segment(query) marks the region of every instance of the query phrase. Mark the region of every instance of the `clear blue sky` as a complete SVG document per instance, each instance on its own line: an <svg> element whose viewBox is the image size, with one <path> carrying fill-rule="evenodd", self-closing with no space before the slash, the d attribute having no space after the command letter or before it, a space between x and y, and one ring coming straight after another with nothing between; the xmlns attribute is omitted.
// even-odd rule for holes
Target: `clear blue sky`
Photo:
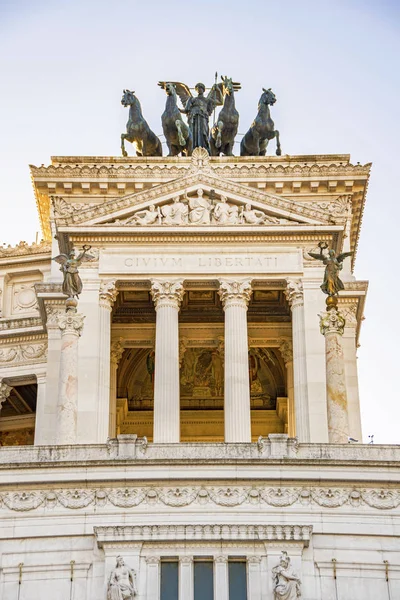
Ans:
<svg viewBox="0 0 400 600"><path fill-rule="evenodd" d="M280 131L283 153L350 153L354 162L374 162L355 272L357 278L371 280L359 350L359 366L364 438L374 432L376 442L400 442L399 346L400 330L397 308L400 292L396 255L400 214L396 174L398 170L399 110L400 2L391 1L272 1L268 0L180 2L176 0L139 2L75 0L60 2L45 0L2 0L0 7L0 157L2 208L0 242L33 241L39 228L27 164L48 164L51 155L119 155L120 132L124 131L127 113L120 104L122 88L134 89L142 103L144 114L155 132L161 133L160 117L166 98L157 85L157 80L180 80L192 85L199 80L211 85L216 70L243 83L236 102L241 116L239 131L244 132L254 116L261 87L272 87L278 100L273 109L273 118Z"/></svg>

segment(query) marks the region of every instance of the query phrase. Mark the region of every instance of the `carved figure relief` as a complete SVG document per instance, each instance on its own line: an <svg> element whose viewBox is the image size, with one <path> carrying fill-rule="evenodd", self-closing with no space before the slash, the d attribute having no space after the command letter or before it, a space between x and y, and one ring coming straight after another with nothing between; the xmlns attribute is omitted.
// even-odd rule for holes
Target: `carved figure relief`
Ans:
<svg viewBox="0 0 400 600"><path fill-rule="evenodd" d="M176 196L173 200L159 206L152 204L146 208L139 210L124 220L116 219L114 223L120 225L151 226L172 226L193 225L197 226L216 225L221 226L244 225L254 225L258 226L274 224L292 223L294 222L284 218L278 218L267 214L263 211L253 207L250 202L243 205L228 202L227 197L223 195L218 199L212 189L208 195L200 187L194 196L185 195L184 197Z"/></svg>

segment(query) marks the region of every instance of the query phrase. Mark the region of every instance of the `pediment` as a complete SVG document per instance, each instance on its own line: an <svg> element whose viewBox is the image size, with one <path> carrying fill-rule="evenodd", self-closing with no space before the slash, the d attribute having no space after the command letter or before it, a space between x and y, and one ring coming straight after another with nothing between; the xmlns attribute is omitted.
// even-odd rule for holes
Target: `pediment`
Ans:
<svg viewBox="0 0 400 600"><path fill-rule="evenodd" d="M91 206L84 210L75 208L60 198L54 200L54 215L58 226L69 226L73 225L106 227L139 227L152 228L156 227L195 226L262 226L308 224L332 224L331 216L325 210L280 196L274 195L216 176L212 170L193 173L143 191L110 200L101 205Z"/></svg>

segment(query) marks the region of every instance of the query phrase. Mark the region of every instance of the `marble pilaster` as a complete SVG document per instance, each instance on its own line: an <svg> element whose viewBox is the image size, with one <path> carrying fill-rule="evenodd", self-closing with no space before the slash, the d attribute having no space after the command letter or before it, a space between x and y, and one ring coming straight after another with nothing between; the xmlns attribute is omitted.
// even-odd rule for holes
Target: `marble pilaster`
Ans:
<svg viewBox="0 0 400 600"><path fill-rule="evenodd" d="M248 347L247 310L252 292L250 279L236 281L221 279L219 293L225 314L224 373L224 412L225 442L251 442L250 391L248 369Z"/></svg>
<svg viewBox="0 0 400 600"><path fill-rule="evenodd" d="M76 312L76 309L68 309L65 314L58 316L58 324L61 331L61 348L59 377L58 406L56 444L64 445L77 443L77 404L78 382L78 341L82 331L84 316Z"/></svg>
<svg viewBox="0 0 400 600"><path fill-rule="evenodd" d="M35 426L35 430L34 445L42 445L46 444L45 433L45 428L41 427L46 423L46 398L47 376L43 374L36 376L37 382L37 396L36 409Z"/></svg>
<svg viewBox="0 0 400 600"><path fill-rule="evenodd" d="M194 581L193 560L193 556L181 556L179 559L179 600L193 600L194 596Z"/></svg>
<svg viewBox="0 0 400 600"><path fill-rule="evenodd" d="M121 339L116 340L111 344L110 361L110 408L109 431L109 437L114 438L116 435L116 423L117 401L117 372L119 363L124 351L124 347L122 344L122 337Z"/></svg>
<svg viewBox="0 0 400 600"><path fill-rule="evenodd" d="M283 338L281 338L279 347L286 369L287 392L288 404L288 433L289 437L295 437L296 435L295 413L294 394L293 367L293 346L291 340Z"/></svg>
<svg viewBox="0 0 400 600"><path fill-rule="evenodd" d="M110 356L111 334L111 316L112 308L118 294L116 289L114 280L109 280L100 282L99 297L99 360L98 383L98 431L97 436L98 442L104 443L107 439L109 434L110 408L110 377L111 373Z"/></svg>
<svg viewBox="0 0 400 600"><path fill-rule="evenodd" d="M344 355L347 397L348 403L349 436L362 442L362 432L359 393L357 356L357 303L341 305L339 301L339 309L346 321L344 331L341 340Z"/></svg>
<svg viewBox="0 0 400 600"><path fill-rule="evenodd" d="M218 594L214 597L218 600L229 600L229 593L228 570L228 556L216 556L214 560L214 574L215 578L214 583L214 590L218 590Z"/></svg>
<svg viewBox="0 0 400 600"><path fill-rule="evenodd" d="M182 281L152 280L151 285L151 294L155 305L156 315L155 371L154 376L154 419L153 442L158 443L178 443L180 439L180 389L179 366L179 326L178 317L180 306L184 293Z"/></svg>
<svg viewBox="0 0 400 600"><path fill-rule="evenodd" d="M301 280L287 280L287 286L285 294L292 311L292 333L293 355L293 380L296 428L296 434L300 442L310 442L307 374L305 332L304 309L303 286Z"/></svg>
<svg viewBox="0 0 400 600"><path fill-rule="evenodd" d="M248 556L247 559L248 586L248 600L262 600L261 577L261 556Z"/></svg>
<svg viewBox="0 0 400 600"><path fill-rule="evenodd" d="M328 419L328 431L330 443L347 443L349 434L345 366L343 350L341 342L341 337L344 331L345 319L335 307L331 307L327 312L320 315L320 319L321 333L325 336L326 354L327 405Z"/></svg>
<svg viewBox="0 0 400 600"><path fill-rule="evenodd" d="M146 559L146 600L159 600L160 592L160 557L156 556L147 556Z"/></svg>

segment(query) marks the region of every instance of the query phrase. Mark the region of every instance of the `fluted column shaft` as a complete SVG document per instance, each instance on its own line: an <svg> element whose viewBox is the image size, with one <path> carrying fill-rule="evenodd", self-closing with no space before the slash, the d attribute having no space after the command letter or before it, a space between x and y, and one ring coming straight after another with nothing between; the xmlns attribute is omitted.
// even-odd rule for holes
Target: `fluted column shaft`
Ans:
<svg viewBox="0 0 400 600"><path fill-rule="evenodd" d="M330 443L348 443L349 429L347 399L345 367L345 363L341 339L344 331L345 323L345 319L336 308L331 308L325 313L320 316L321 333L325 336L326 354L327 405L328 421L328 434Z"/></svg>
<svg viewBox="0 0 400 600"><path fill-rule="evenodd" d="M251 442L250 390L248 368L248 342L247 319L247 309L251 294L251 279L236 281L220 280L220 287L219 291L225 314L224 389L224 418L225 442Z"/></svg>
<svg viewBox="0 0 400 600"><path fill-rule="evenodd" d="M110 400L109 437L114 438L116 435L116 423L117 401L117 375L118 365L124 351L124 347L122 344L122 339L116 340L111 344L110 363Z"/></svg>
<svg viewBox="0 0 400 600"><path fill-rule="evenodd" d="M61 331L61 344L58 399L56 444L62 445L67 444L75 444L77 440L77 405L78 383L78 341L82 331L84 316L76 312L76 308L70 308L63 314L58 317L58 324Z"/></svg>
<svg viewBox="0 0 400 600"><path fill-rule="evenodd" d="M99 304L100 308L99 315L99 349L98 394L98 408L97 437L98 441L104 443L107 439L109 435L110 407L110 376L111 372L110 355L111 333L111 316L112 308L118 294L115 285L115 280L101 281L99 293Z"/></svg>
<svg viewBox="0 0 400 600"><path fill-rule="evenodd" d="M155 304L156 316L155 370L154 377L154 418L153 443L176 443L180 441L180 389L179 366L179 326L178 317L180 305L184 294L183 286L181 281L152 280L151 294Z"/></svg>
<svg viewBox="0 0 400 600"><path fill-rule="evenodd" d="M310 442L310 434L308 396L307 369L306 356L305 331L303 288L301 280L288 280L285 294L292 311L292 333L293 355L293 378L295 413L296 435L300 442Z"/></svg>
<svg viewBox="0 0 400 600"><path fill-rule="evenodd" d="M294 394L293 358L293 346L290 340L282 338L280 341L279 349L283 358L286 369L287 383L288 413L288 433L289 437L295 437L296 435L295 415Z"/></svg>

